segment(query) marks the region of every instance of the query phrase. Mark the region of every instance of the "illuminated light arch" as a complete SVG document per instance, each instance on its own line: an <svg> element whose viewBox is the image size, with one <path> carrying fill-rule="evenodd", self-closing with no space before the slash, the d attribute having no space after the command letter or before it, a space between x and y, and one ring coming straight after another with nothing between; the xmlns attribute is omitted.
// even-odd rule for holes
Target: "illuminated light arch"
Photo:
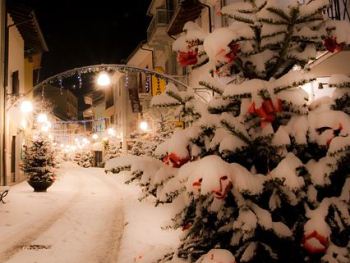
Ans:
<svg viewBox="0 0 350 263"><path fill-rule="evenodd" d="M180 81L173 77L166 74L155 71L150 69L137 67L135 66L131 66L123 64L100 64L98 65L93 65L76 68L68 70L50 77L41 82L32 89L35 90L49 84L51 84L57 81L62 83L62 79L68 78L72 77L77 76L78 80L81 79L81 75L84 74L96 73L104 71L109 72L117 71L122 73L126 73L130 72L135 73L143 73L148 74L175 84L189 90L190 88L188 85Z"/></svg>

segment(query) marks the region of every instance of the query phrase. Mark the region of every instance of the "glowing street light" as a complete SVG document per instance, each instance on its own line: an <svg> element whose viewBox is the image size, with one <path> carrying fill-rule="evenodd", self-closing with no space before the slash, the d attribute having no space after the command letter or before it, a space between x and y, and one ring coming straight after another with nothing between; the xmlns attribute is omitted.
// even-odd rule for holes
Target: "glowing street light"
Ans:
<svg viewBox="0 0 350 263"><path fill-rule="evenodd" d="M26 100L22 102L20 106L20 109L22 113L28 113L33 111L33 105L31 101L27 100Z"/></svg>
<svg viewBox="0 0 350 263"><path fill-rule="evenodd" d="M37 122L40 123L44 123L48 121L48 118L46 114L44 113L40 113L37 117Z"/></svg>
<svg viewBox="0 0 350 263"><path fill-rule="evenodd" d="M41 128L42 131L44 132L48 132L49 130L52 126L52 125L50 121L45 121L47 122L44 122Z"/></svg>
<svg viewBox="0 0 350 263"><path fill-rule="evenodd" d="M145 121L141 121L139 125L139 128L143 131L147 131L149 127L148 123Z"/></svg>
<svg viewBox="0 0 350 263"><path fill-rule="evenodd" d="M109 86L111 84L111 80L109 74L105 72L100 72L97 78L97 85L103 87Z"/></svg>
<svg viewBox="0 0 350 263"><path fill-rule="evenodd" d="M107 130L107 134L110 136L116 136L116 132L115 129L111 128L108 128Z"/></svg>

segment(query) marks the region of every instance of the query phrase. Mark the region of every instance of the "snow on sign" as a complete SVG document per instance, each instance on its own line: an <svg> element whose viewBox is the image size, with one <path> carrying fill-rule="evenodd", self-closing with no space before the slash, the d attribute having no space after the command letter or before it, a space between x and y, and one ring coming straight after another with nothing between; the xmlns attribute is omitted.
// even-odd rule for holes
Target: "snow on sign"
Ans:
<svg viewBox="0 0 350 263"><path fill-rule="evenodd" d="M152 95L154 96L162 94L164 91L166 86L166 82L165 80L158 77L154 75L152 75L152 83L151 81L152 89ZM164 69L161 67L155 67L155 71L156 71L160 73L164 73Z"/></svg>

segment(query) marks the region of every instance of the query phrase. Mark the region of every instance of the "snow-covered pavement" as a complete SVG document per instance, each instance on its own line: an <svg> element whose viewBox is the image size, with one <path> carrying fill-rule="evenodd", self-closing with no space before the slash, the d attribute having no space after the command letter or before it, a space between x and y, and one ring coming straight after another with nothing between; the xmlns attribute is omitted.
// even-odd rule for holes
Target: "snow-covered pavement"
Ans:
<svg viewBox="0 0 350 263"><path fill-rule="evenodd" d="M123 210L122 197L126 195L121 193L123 190L120 183L112 177L104 174L103 169L93 168L88 169L68 166L60 168L60 175L55 183L49 188L47 193L34 193L31 187L25 182L11 187L10 192L6 199L6 205L0 204L0 262L17 263L48 263L73 263L82 262L86 263L111 262L117 262L120 239L123 233Z"/></svg>

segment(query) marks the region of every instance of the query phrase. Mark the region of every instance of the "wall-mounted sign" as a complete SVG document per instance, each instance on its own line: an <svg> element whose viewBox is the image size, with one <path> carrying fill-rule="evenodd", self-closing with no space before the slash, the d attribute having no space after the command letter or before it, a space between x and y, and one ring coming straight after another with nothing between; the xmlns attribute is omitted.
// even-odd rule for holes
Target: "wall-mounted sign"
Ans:
<svg viewBox="0 0 350 263"><path fill-rule="evenodd" d="M154 96L162 94L165 90L166 86L166 82L165 79L158 78L157 76L153 75L152 76L152 95ZM160 73L164 73L164 69L161 67L155 67L155 69L154 70Z"/></svg>

